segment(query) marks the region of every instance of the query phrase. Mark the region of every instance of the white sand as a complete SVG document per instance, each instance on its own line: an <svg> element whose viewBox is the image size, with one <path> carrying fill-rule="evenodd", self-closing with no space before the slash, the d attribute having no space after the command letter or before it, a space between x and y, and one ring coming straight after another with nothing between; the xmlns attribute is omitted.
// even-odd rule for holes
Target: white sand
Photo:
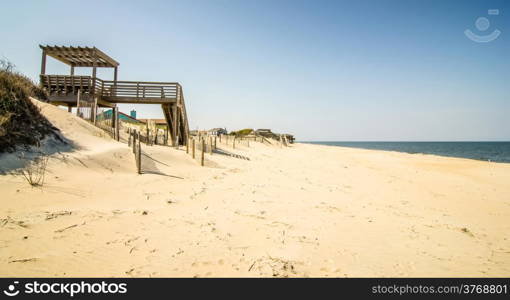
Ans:
<svg viewBox="0 0 510 300"><path fill-rule="evenodd" d="M51 155L45 186L33 189L20 176L0 175L0 276L139 276L143 277L180 276L403 276L510 276L510 164L492 163L461 159L314 145L296 144L288 148L273 147L256 143L234 150L224 144L220 147L251 158L246 160L221 155L207 156L207 167L201 167L183 151L161 146L143 148L152 159L145 158L144 169L152 174L136 175L133 155L127 145L113 141L96 128L53 106L39 103L45 115L77 146L71 151ZM8 165L5 156L0 158L0 167Z"/></svg>

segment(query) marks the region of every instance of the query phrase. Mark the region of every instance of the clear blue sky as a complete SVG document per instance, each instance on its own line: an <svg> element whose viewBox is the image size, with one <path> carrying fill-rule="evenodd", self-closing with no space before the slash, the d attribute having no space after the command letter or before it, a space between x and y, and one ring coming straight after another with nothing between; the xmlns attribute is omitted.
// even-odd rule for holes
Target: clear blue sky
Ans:
<svg viewBox="0 0 510 300"><path fill-rule="evenodd" d="M2 4L0 56L13 62L20 71L35 79L39 75L41 54L38 44L96 46L120 62L119 80L177 81L183 84L191 128L225 127L229 130L245 128L271 128L278 132L292 132L301 140L510 140L510 1L426 0L310 1L65 1L7 1ZM463 35L466 28L482 36L498 29L502 34L490 43L477 43ZM139 117L162 118L159 106L136 106ZM52 74L69 72L66 66L50 59L47 71ZM480 16L490 20L490 27L484 31L478 30L474 23ZM98 72L102 78L111 78L112 71ZM499 15L488 15L488 9L499 9ZM134 106L122 105L121 110L127 112ZM86 74L90 69L76 72Z"/></svg>

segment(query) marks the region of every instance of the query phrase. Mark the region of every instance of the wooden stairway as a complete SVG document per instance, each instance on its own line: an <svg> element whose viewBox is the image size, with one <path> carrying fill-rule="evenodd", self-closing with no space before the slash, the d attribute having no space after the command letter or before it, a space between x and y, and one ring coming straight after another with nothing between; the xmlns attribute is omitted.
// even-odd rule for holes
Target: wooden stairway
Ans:
<svg viewBox="0 0 510 300"><path fill-rule="evenodd" d="M182 90L179 85L177 93L177 101L174 103L166 103L162 104L162 108L164 115L165 119L167 123L169 135L171 137L172 145L186 145L189 135L189 128L185 105Z"/></svg>

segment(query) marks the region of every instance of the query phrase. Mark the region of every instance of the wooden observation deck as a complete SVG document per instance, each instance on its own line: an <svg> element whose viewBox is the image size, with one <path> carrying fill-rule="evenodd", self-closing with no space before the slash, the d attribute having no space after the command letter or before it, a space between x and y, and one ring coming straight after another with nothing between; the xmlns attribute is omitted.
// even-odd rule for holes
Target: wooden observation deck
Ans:
<svg viewBox="0 0 510 300"><path fill-rule="evenodd" d="M176 82L154 82L132 81L121 81L117 80L118 69L119 63L95 47L75 47L41 46L42 52L40 83L49 93L49 99L51 104L68 106L69 110L77 106L79 101L93 102L95 107L115 107L117 103L142 104L161 104L167 125L173 144L182 144L186 142L189 135L189 129L183 93L181 85ZM52 75L46 74L46 61L47 55L70 66L70 75ZM103 80L96 77L97 68L114 68L114 80ZM92 67L92 76L74 75L75 67Z"/></svg>

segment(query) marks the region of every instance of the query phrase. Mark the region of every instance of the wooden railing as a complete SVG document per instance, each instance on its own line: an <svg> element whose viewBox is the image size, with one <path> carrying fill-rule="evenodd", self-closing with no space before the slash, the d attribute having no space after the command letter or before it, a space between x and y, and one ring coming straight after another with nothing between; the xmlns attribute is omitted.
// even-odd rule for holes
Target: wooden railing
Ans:
<svg viewBox="0 0 510 300"><path fill-rule="evenodd" d="M47 89L50 94L70 94L68 93L77 94L78 90L80 90L84 93L89 93L94 86L94 82L91 76L79 76L75 75L71 76L65 75L40 75L40 81L42 86Z"/></svg>
<svg viewBox="0 0 510 300"><path fill-rule="evenodd" d="M40 79L41 85L47 89L50 94L76 94L79 89L83 93L94 94L108 101L115 102L129 101L130 102L139 102L155 100L165 102L177 101L179 94L182 98L182 90L179 83L171 82L152 82L130 81L113 81L103 80L89 76L69 75L40 75Z"/></svg>
<svg viewBox="0 0 510 300"><path fill-rule="evenodd" d="M109 81L98 79L96 77L95 87L96 85L96 94L106 99L109 97L137 99L141 100L162 99L171 99L176 100L178 92L179 84L172 82L148 82L126 81Z"/></svg>

